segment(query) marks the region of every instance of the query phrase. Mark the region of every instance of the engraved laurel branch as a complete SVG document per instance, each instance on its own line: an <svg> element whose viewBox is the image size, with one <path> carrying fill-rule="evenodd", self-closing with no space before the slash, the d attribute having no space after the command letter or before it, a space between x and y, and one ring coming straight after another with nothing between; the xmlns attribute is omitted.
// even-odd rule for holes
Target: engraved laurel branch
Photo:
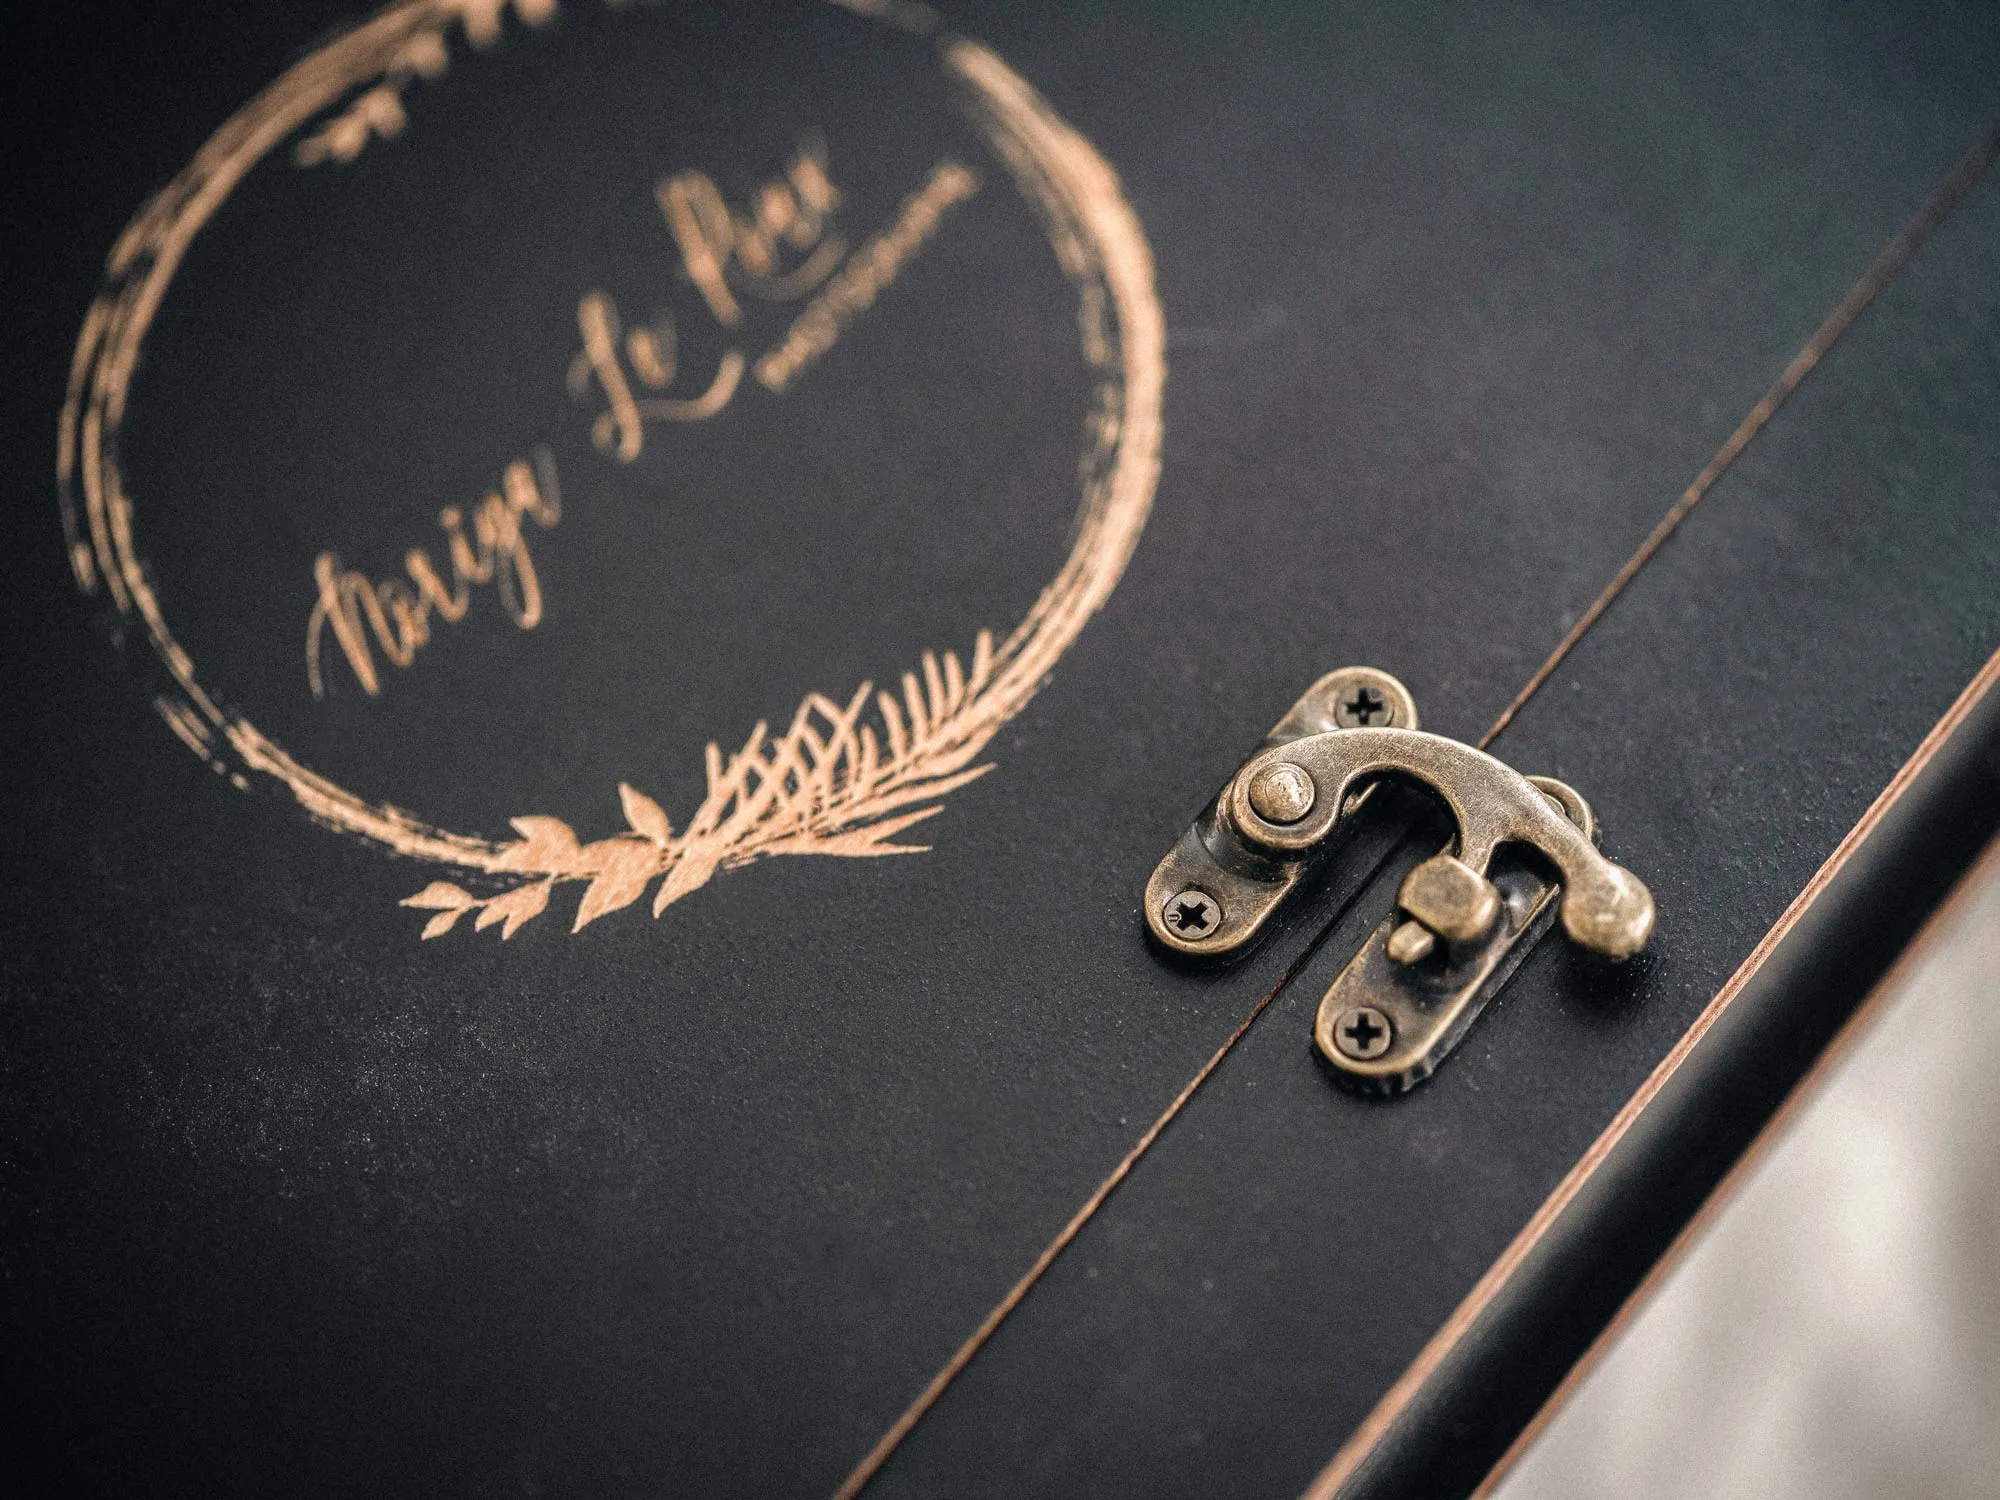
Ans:
<svg viewBox="0 0 2000 1500"><path fill-rule="evenodd" d="M922 678L904 673L901 699L863 683L844 707L816 692L803 700L785 733L774 738L761 721L740 749L726 756L714 741L706 747L707 794L680 834L656 800L624 783L618 790L628 830L584 845L565 821L546 815L511 819L520 839L501 845L493 870L527 877L496 894L479 896L450 881L435 881L399 904L435 912L421 936L440 937L470 913L476 930L499 924L503 940L546 909L556 884L586 882L571 931L635 902L655 880L654 917L720 872L780 854L868 857L925 852L928 846L894 842L904 830L942 810L939 799L992 769L972 763L1005 719L986 698L995 676L992 632L979 632L968 674L955 653L924 653ZM864 722L872 696L880 727Z"/></svg>

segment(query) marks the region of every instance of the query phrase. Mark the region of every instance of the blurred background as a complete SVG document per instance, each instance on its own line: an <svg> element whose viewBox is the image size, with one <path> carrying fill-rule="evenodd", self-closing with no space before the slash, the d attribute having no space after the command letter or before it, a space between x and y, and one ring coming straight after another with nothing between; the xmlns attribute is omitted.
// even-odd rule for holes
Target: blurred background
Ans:
<svg viewBox="0 0 2000 1500"><path fill-rule="evenodd" d="M1884 988L1870 1019L1780 1135L1498 1488L1497 1500L1720 1500L1724 1496L1771 1500L1949 1500L2000 1495L2000 845L1993 847Z"/></svg>

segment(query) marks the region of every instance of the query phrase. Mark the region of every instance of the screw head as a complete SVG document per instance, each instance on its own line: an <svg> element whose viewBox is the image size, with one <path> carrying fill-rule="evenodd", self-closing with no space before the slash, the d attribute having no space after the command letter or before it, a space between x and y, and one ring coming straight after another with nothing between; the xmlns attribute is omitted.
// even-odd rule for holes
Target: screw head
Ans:
<svg viewBox="0 0 2000 1500"><path fill-rule="evenodd" d="M1199 940L1212 934L1219 928L1223 913L1220 904L1204 891L1190 887L1169 898L1162 908L1163 927L1176 936L1188 940Z"/></svg>
<svg viewBox="0 0 2000 1500"><path fill-rule="evenodd" d="M1316 791L1311 776L1297 764L1279 761L1260 770L1251 782L1248 793L1250 805L1259 817L1273 824L1290 824L1298 822L1310 812L1316 799Z"/></svg>
<svg viewBox="0 0 2000 1500"><path fill-rule="evenodd" d="M1421 727L1417 707L1407 687L1390 673L1374 667L1348 665L1321 676L1301 704L1314 732L1362 728L1397 728L1411 730Z"/></svg>
<svg viewBox="0 0 2000 1500"><path fill-rule="evenodd" d="M1393 1039L1393 1024L1385 1013L1375 1007L1362 1005L1350 1008L1340 1016L1333 1030L1335 1044L1342 1054L1357 1061L1368 1061L1379 1057L1388 1051Z"/></svg>
<svg viewBox="0 0 2000 1500"><path fill-rule="evenodd" d="M1395 717L1394 709L1387 694L1373 684L1363 683L1346 688L1335 698L1333 720L1341 728L1381 727L1390 725Z"/></svg>

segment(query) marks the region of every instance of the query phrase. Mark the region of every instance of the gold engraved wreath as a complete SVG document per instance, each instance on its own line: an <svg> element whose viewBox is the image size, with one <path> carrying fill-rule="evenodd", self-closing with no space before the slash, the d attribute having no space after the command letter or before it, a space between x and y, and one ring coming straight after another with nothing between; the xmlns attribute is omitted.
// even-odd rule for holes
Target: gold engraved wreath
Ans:
<svg viewBox="0 0 2000 1500"><path fill-rule="evenodd" d="M975 762L1000 727L1030 701L1078 633L1115 588L1146 521L1158 476L1165 333L1147 240L1110 166L1001 60L979 43L947 35L936 42L940 63L962 86L971 116L1040 217L1061 268L1077 291L1080 339L1096 383L1081 466L1082 494L1071 549L1060 571L1004 640L979 631L968 669L953 652L926 653L898 696L863 685L843 704L813 693L776 737L761 723L733 754L707 746L707 794L681 831L652 797L620 784L625 830L585 844L560 818L514 817L515 839L501 842L450 832L385 803L372 803L307 767L203 688L189 654L171 633L134 538L134 505L117 464L117 440L143 338L190 242L247 172L270 151L315 120L329 121L295 150L301 165L353 159L371 139L402 130L401 91L444 70L446 31L458 26L475 46L498 38L503 0L403 0L301 61L221 128L184 171L143 208L118 241L79 340L60 428L58 472L71 563L80 587L143 625L166 677L154 704L174 733L240 789L261 778L279 782L315 820L403 855L452 867L490 893L438 879L401 904L433 912L422 936L439 937L471 912L475 929L498 925L504 939L547 908L555 885L583 883L574 928L636 902L655 881L654 915L724 871L779 854L871 857L922 851L897 837L941 808L941 798L991 769ZM555 0L511 0L518 18L536 25L555 14Z"/></svg>

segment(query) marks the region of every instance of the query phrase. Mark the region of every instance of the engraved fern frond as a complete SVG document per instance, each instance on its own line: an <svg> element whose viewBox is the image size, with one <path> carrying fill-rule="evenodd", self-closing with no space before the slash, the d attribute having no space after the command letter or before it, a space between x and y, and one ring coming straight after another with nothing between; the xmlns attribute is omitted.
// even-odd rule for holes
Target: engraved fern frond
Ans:
<svg viewBox="0 0 2000 1500"><path fill-rule="evenodd" d="M505 939L546 908L554 885L584 882L572 930L634 903L657 880L652 908L655 916L723 871L781 854L863 858L925 852L930 846L900 841L905 832L942 810L942 798L991 769L973 763L1012 710L1011 694L996 691L992 632L979 632L969 671L954 652L923 654L920 673L903 673L900 699L865 682L842 704L816 692L805 697L782 734L759 722L738 749L726 753L713 741L705 748L706 793L680 833L657 801L625 783L617 789L628 830L585 845L565 821L544 815L514 818L517 839L502 845L490 869L526 878L492 895L478 896L448 882L436 881L401 904L435 913L424 929L426 939L448 933L467 912L475 912L474 930L500 924Z"/></svg>

